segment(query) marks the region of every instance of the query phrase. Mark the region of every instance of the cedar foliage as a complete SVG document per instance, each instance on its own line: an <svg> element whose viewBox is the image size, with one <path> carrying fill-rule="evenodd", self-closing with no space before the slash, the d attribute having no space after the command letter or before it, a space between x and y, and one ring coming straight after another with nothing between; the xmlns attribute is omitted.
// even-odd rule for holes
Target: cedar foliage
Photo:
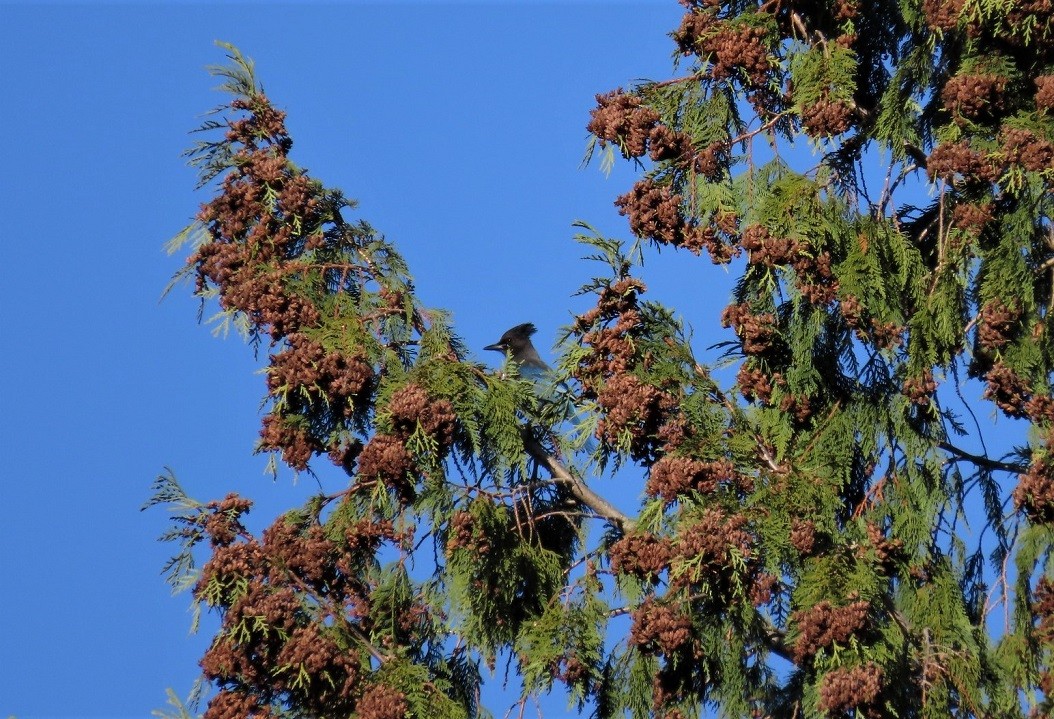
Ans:
<svg viewBox="0 0 1054 719"><path fill-rule="evenodd" d="M576 392L580 426L563 433L512 366L496 374L472 360L443 313L422 305L399 253L368 223L343 217L355 204L294 165L283 120L235 49L221 74L232 96L190 155L216 193L181 239L195 240L185 272L201 295L268 352L267 402L259 446L299 471L332 463L348 475L344 484L253 536L240 522L251 501L234 495L205 504L189 499L170 473L158 477L155 501L176 504L171 580L223 620L200 666L214 691L204 717L477 717L486 669L505 659L526 696L563 686L575 707L599 717L643 716L844 717L1048 716L1054 709L1054 401L1050 392L1054 343L1046 325L1054 303L1054 4L1047 0L875 0L730 2L686 0L684 20L671 34L682 67L669 79L600 94L588 123L594 151L635 161L641 178L615 202L641 245L582 233L604 273L582 289L597 301L567 329L558 374ZM730 331L724 357L739 367L735 387L721 387L696 359L673 312L650 300L634 269L646 245L674 247L732 267L739 280L721 321ZM1003 456L987 451L980 423L958 415L956 395L981 382L986 412L1017 419L1018 446ZM644 499L633 517L604 500L604 472L639 477ZM429 576L410 576L406 560L415 553L436 558ZM595 455L585 457L583 433L596 439ZM199 545L208 556L199 572L192 562Z"/></svg>

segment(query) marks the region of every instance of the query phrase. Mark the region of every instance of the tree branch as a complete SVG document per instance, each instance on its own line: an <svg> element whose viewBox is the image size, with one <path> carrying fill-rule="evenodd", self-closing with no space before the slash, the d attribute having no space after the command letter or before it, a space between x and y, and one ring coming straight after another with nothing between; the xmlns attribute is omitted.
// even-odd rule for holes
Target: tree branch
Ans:
<svg viewBox="0 0 1054 719"><path fill-rule="evenodd" d="M531 435L529 429L525 428L522 433L525 449L532 458L550 472L554 480L567 485L575 498L598 515L612 522L624 532L631 532L637 523L603 497L599 495L586 485L584 481L576 477L553 456Z"/></svg>
<svg viewBox="0 0 1054 719"><path fill-rule="evenodd" d="M965 451L947 442L940 442L937 446L952 455L957 459L968 461L980 467L998 471L1005 471L1020 474L1028 472L1028 467L1023 465L1003 462L998 460L994 460L982 455L976 455Z"/></svg>

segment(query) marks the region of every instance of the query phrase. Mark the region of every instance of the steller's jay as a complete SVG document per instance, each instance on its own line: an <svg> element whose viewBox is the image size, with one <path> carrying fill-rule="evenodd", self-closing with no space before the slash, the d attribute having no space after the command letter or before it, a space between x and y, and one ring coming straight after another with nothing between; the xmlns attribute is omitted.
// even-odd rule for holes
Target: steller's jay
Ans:
<svg viewBox="0 0 1054 719"><path fill-rule="evenodd" d="M530 337L538 331L535 325L529 322L517 325L506 331L496 343L484 347L484 349L503 352L508 360L516 363L520 376L533 382L539 399L557 409L556 417L574 422L578 415L573 395L567 384L557 380L551 367L542 360ZM592 452L595 445L589 437L585 439L585 451Z"/></svg>
<svg viewBox="0 0 1054 719"><path fill-rule="evenodd" d="M541 358L530 338L538 331L533 323L523 323L508 330L502 335L498 342L484 347L485 350L499 351L505 353L508 359L517 363L520 375L536 381L542 378L552 370Z"/></svg>

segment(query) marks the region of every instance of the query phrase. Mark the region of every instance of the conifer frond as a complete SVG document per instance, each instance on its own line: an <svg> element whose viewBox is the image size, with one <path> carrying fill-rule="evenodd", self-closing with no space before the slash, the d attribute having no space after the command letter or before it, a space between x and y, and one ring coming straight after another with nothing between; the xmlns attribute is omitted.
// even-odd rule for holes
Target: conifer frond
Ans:
<svg viewBox="0 0 1054 719"><path fill-rule="evenodd" d="M688 12L671 37L691 70L597 96L586 160L599 150L606 173L621 154L641 175L615 203L634 237L620 241L581 221L572 230L593 265L578 293L596 302L559 331L552 377L536 381L513 356L497 372L474 360L447 312L423 305L406 261L384 235L362 218L342 215L356 204L294 164L283 114L264 96L251 61L227 44L228 65L211 69L234 99L204 121L189 160L218 195L169 246L192 252L185 271L221 333L235 326L268 358L260 451L319 482L320 492L255 536L238 520L249 504L235 495L203 505L187 497L170 471L158 477L149 505L172 505L178 554L164 567L171 583L218 612L223 626L204 664L215 686L262 709L314 716L483 716L480 664L504 662L521 699L560 690L575 709L602 717L699 716L1019 716L1048 713L1054 664L1054 501L1052 491L1054 243L1051 239L1054 24L1035 4L971 0L964 3L685 3ZM721 332L704 332L716 369L693 343L692 307L677 312L651 297L639 274L647 252L677 250L706 283L707 259L735 277ZM1009 418L994 435L977 403ZM211 557L198 572L192 551L207 538Z"/></svg>

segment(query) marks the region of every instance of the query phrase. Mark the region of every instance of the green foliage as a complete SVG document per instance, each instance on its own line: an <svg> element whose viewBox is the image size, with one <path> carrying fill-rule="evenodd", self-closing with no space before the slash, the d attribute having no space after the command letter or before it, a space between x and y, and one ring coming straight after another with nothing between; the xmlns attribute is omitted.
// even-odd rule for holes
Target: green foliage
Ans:
<svg viewBox="0 0 1054 719"><path fill-rule="evenodd" d="M498 649L514 641L524 625L540 616L562 586L565 565L559 554L546 546L545 526L535 524L532 518L523 514L522 507L511 508L478 498L470 504L472 544L452 551L446 568L452 613L464 638L485 651L488 661L493 661Z"/></svg>
<svg viewBox="0 0 1054 719"><path fill-rule="evenodd" d="M262 93L250 61L228 45L230 65L213 69L234 99L207 120L189 158L217 195L172 243L193 253L176 279L193 279L202 304L218 304L218 330L233 326L269 353L261 449L319 478L320 493L255 537L239 522L250 503L234 495L206 504L188 498L170 471L157 478L151 503L172 506L176 556L164 567L170 583L220 615L221 629L201 664L215 692L205 716L480 717L481 666L504 660L522 708L540 693L564 692L574 710L602 717L847 717L1038 716L1053 709L1054 613L1053 333L1054 17L1039 4L984 0L835 3L684 3L689 11L671 37L691 68L668 79L600 96L589 123L590 149L636 162L642 178L615 203L636 237L630 244L577 224L594 274L579 291L596 303L564 328L551 390L539 393L511 361L495 373L471 360L447 313L422 305L403 257L372 225L342 216L356 204L293 164L283 116ZM637 274L651 250L666 247L708 257L737 276L719 347L736 380L719 382L697 358L685 316L651 298ZM1011 417L1004 442L992 436L992 412Z"/></svg>
<svg viewBox="0 0 1054 719"><path fill-rule="evenodd" d="M598 587L595 581L585 583L585 591L575 597L554 597L541 615L527 623L516 639L515 650L522 657L520 669L525 694L551 690L558 676L563 678L570 690L569 699L581 709L600 677L598 669L604 657L603 644L609 607L597 594Z"/></svg>
<svg viewBox="0 0 1054 719"><path fill-rule="evenodd" d="M856 84L858 61L853 51L837 45L816 45L804 44L799 48L791 51L788 64L790 76L795 88L794 95L798 111L823 99L842 101L851 101L856 90Z"/></svg>

